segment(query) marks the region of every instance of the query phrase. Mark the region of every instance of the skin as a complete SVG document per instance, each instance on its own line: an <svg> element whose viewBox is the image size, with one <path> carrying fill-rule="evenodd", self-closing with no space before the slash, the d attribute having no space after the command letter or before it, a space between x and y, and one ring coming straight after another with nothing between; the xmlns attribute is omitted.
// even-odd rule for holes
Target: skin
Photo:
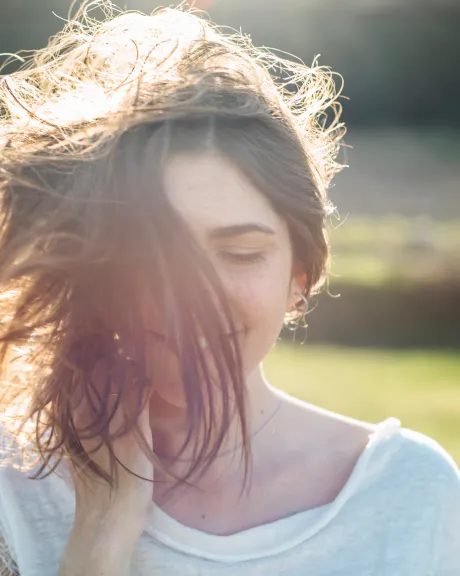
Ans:
<svg viewBox="0 0 460 576"><path fill-rule="evenodd" d="M222 452L205 475L190 486L182 487L170 493L168 479L159 471L155 471L154 499L168 514L186 525L215 534L225 535L275 520L297 512L331 502L341 490L374 429L372 425L343 417L288 397L271 387L263 373L262 360L275 344L282 326L285 313L297 299L302 286L302 274L296 274L287 226L280 216L276 214L267 199L225 158L209 153L205 155L182 155L171 158L166 168L165 187L170 201L179 212L216 268L228 296L238 328L248 396L247 414L250 436L274 414L273 420L251 440L252 460L251 484L248 491L241 497L244 470L240 457L241 434L235 419ZM186 453L179 463L168 459L182 442L185 428L185 408L179 381L172 385L158 389L152 441L174 473L182 474L188 466ZM243 234L215 235L214 230L256 222L273 233L252 231Z"/></svg>

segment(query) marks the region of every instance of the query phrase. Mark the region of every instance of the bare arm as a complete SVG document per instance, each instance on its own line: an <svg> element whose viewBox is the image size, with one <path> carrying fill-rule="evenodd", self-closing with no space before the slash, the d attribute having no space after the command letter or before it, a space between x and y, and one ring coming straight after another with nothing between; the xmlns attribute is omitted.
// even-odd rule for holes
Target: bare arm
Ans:
<svg viewBox="0 0 460 576"><path fill-rule="evenodd" d="M123 511L112 510L102 518L93 517L76 521L68 541L62 560L58 576L128 576L131 559L136 542L139 536L139 532L136 526L130 526L123 522Z"/></svg>

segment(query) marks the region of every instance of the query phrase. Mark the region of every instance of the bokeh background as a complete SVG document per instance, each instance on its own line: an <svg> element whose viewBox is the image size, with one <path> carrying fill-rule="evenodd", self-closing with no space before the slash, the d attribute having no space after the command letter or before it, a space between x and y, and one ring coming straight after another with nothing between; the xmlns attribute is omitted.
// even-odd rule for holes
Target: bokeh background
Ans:
<svg viewBox="0 0 460 576"><path fill-rule="evenodd" d="M436 438L460 464L460 76L460 0L195 0L195 5L208 11L213 21L249 33L254 42L295 55L310 65L319 54L319 63L341 73L345 80L343 107L348 130L342 161L351 166L339 175L330 193L341 217L330 221L333 257L329 290L312 301L306 334L286 330L265 363L265 373L274 384L314 404L374 423L395 415L403 424ZM0 0L0 53L39 48L62 27L71 0ZM161 2L146 0L119 1L118 6L148 12L159 6ZM3 73L14 70L12 64Z"/></svg>

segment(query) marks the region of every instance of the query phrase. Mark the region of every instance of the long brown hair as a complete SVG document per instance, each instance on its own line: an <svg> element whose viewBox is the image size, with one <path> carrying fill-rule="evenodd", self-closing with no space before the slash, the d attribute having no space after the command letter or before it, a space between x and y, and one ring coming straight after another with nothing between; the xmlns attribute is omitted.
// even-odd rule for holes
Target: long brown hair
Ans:
<svg viewBox="0 0 460 576"><path fill-rule="evenodd" d="M343 130L333 74L326 68L293 63L256 48L243 35L225 35L205 19L187 10L162 9L148 16L137 12L118 12L108 1L86 2L45 48L34 53L18 71L2 77L0 85L0 182L1 204L0 253L0 370L2 401L1 424L38 448L42 464L37 477L64 455L85 460L95 473L113 483L114 479L96 467L80 440L97 437L110 449L115 438L109 426L115 410L123 404L127 424L117 435L134 429L148 391L155 386L155 374L147 373L147 351L158 342L166 343L179 358L187 403L189 427L186 446L204 429L190 474L211 464L223 441L235 406L241 423L246 459L248 454L241 358L236 342L221 335L233 333L233 321L222 285L186 226L168 202L162 185L162 172L166 158L179 151L205 152L211 148L230 158L270 201L289 226L295 261L306 274L305 298L324 283L328 249L325 218L331 210L326 193L331 178L340 167L335 160ZM94 409L94 419L84 432L77 429L72 413L77 398L86 397ZM213 383L197 341L201 333L209 342L219 376L219 387ZM105 371L104 386L96 385L92 375L102 365ZM103 21L91 18L92 8L103 7L106 13ZM117 393L115 405L107 399Z"/></svg>

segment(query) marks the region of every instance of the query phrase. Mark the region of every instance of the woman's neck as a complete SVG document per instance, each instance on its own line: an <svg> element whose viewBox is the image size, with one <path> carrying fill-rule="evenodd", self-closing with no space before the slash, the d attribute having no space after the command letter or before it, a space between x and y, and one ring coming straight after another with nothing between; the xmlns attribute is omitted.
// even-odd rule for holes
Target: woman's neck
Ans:
<svg viewBox="0 0 460 576"><path fill-rule="evenodd" d="M154 448L163 465L176 477L183 477L191 467L193 447L196 441L200 442L200 438L193 439L179 457L177 455L184 443L187 433L187 414L184 408L170 404L158 396L152 400L156 402L155 415L152 419L152 428ZM250 443L252 459L263 459L262 451L270 449L269 443L263 441L263 436L272 429L275 424L278 413L283 403L284 395L270 386L264 376L261 364L246 378L246 413L247 433ZM242 458L243 440L240 421L236 414L231 421L229 429L216 457L208 469L205 475L209 482L221 475L239 471L244 472L244 459Z"/></svg>

